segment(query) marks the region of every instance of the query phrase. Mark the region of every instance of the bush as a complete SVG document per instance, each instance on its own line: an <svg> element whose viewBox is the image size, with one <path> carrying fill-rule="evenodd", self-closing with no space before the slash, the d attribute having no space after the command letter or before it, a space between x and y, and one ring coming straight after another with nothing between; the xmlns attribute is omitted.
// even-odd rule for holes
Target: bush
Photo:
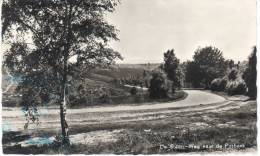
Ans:
<svg viewBox="0 0 260 156"><path fill-rule="evenodd" d="M150 85L149 89L150 97L151 98L157 99L166 98L168 97L168 93L169 89L170 88L168 82L167 84L167 79L165 75L161 72L160 72L157 71L152 74L152 79L150 81Z"/></svg>
<svg viewBox="0 0 260 156"><path fill-rule="evenodd" d="M105 93L104 93L99 97L99 101L102 103L109 103L107 104L111 103L111 96L109 94Z"/></svg>
<svg viewBox="0 0 260 156"><path fill-rule="evenodd" d="M217 78L215 79L211 82L211 83L210 87L211 91L224 91L227 83L227 80L224 78Z"/></svg>
<svg viewBox="0 0 260 156"><path fill-rule="evenodd" d="M132 87L130 91L131 95L136 95L137 93L137 88L136 87Z"/></svg>
<svg viewBox="0 0 260 156"><path fill-rule="evenodd" d="M246 84L243 79L237 79L233 81L229 81L226 86L226 92L230 95L241 95L245 93L247 88L246 85Z"/></svg>
<svg viewBox="0 0 260 156"><path fill-rule="evenodd" d="M228 74L228 79L232 81L236 80L238 77L238 70L236 69L231 69L231 70Z"/></svg>

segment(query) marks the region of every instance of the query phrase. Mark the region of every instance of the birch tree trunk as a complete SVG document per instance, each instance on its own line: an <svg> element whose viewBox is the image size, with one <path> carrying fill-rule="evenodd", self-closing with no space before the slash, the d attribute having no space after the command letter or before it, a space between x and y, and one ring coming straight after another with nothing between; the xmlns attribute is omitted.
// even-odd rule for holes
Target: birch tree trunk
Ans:
<svg viewBox="0 0 260 156"><path fill-rule="evenodd" d="M70 144L68 132L69 131L69 127L66 120L66 113L67 109L66 105L67 99L66 100L67 90L67 84L68 66L68 61L70 46L71 30L71 19L72 13L71 15L72 9L72 5L67 5L65 11L66 18L65 19L65 28L67 31L66 38L66 42L64 46L63 53L64 58L63 59L63 74L61 95L60 112L61 125L62 135L62 142L64 145L68 145Z"/></svg>
<svg viewBox="0 0 260 156"><path fill-rule="evenodd" d="M67 145L71 144L69 142L69 137L68 133L69 127L66 120L66 114L67 110L66 101L66 84L65 85L64 83L62 87L63 91L60 102L60 120L61 124L62 138L62 144Z"/></svg>

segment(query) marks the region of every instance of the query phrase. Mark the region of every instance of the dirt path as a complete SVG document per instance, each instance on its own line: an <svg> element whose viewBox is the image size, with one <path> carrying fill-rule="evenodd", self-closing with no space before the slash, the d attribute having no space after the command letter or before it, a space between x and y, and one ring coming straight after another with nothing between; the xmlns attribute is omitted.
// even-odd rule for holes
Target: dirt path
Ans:
<svg viewBox="0 0 260 156"><path fill-rule="evenodd" d="M188 94L187 98L183 100L174 102L156 103L151 104L147 103L142 105L132 106L134 105L111 106L93 107L89 107L82 109L68 109L68 113L71 114L85 113L94 112L105 112L126 111L131 111L148 110L159 109L174 108L181 107L194 106L198 105L216 103L225 101L226 100L222 97L215 94L210 93L198 90L186 90L185 92L189 93ZM8 117L21 116L24 114L23 113L20 108L14 107L10 108L6 107L3 107L2 116L4 117ZM59 111L59 109L51 109L41 108L40 110L40 114L44 115L45 114L57 114Z"/></svg>
<svg viewBox="0 0 260 156"><path fill-rule="evenodd" d="M82 109L69 109L67 116L68 122L70 126L78 125L99 124L111 122L122 122L141 121L157 119L164 118L166 113L176 113L196 111L205 110L211 110L230 104L222 97L211 93L198 90L186 90L188 97L182 101L162 103L146 104L134 106L127 105L121 106L113 106L91 107L86 108ZM4 126L4 130L9 131L15 131L19 130L22 131L25 123L25 119L23 116L23 112L18 108L8 108L4 107L2 113ZM59 116L59 109L53 109L43 108L39 110L40 112L40 124L36 126L35 124L30 125L29 129L34 130L45 129L49 129L58 131L60 127Z"/></svg>

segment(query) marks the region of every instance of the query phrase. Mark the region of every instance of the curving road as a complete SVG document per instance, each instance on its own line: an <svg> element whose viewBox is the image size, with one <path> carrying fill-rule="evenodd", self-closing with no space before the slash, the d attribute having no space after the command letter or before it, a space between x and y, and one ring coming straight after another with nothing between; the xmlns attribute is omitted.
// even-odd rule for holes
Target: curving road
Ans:
<svg viewBox="0 0 260 156"><path fill-rule="evenodd" d="M148 103L141 105L132 106L128 105L116 106L89 107L81 109L69 109L67 113L67 119L70 125L74 125L99 124L111 122L125 122L142 120L150 120L163 117L154 116L157 114L176 112L183 112L196 111L206 109L213 109L219 106L227 105L229 103L222 97L208 92L197 90L185 90L188 94L187 98L183 100L174 102L158 103ZM11 108L3 107L2 115L3 119L3 123L7 125L5 131L13 130L23 130L23 126L25 122L22 111L18 108ZM31 129L56 129L60 127L59 116L59 108L53 108L50 109L46 108L42 108L39 111L41 116L40 117L41 124L37 126L28 127Z"/></svg>
<svg viewBox="0 0 260 156"><path fill-rule="evenodd" d="M187 98L186 98L183 100L174 102L158 103L150 104L146 104L134 106L127 105L117 106L97 107L93 108L79 109L71 109L67 111L70 113L78 113L97 112L106 112L125 111L131 111L146 110L163 109L181 107L194 106L199 105L215 103L222 102L226 100L222 97L215 94L210 93L202 91L196 90L186 90L185 92L189 93L188 94Z"/></svg>
<svg viewBox="0 0 260 156"><path fill-rule="evenodd" d="M174 102L156 103L151 103L153 104L146 103L142 105L127 105L111 106L91 107L76 109L68 109L68 113L79 113L98 112L105 112L126 111L136 111L141 110L162 109L171 108L182 107L193 106L207 104L212 104L221 102L225 101L225 98L215 94L203 91L197 90L185 90L185 92L188 93L188 97L183 100ZM22 111L18 108L11 108L3 107L3 117L7 117L23 115ZM58 108L54 109L50 109L46 111L46 108L42 108L39 110L41 115L42 114L56 114L59 112Z"/></svg>

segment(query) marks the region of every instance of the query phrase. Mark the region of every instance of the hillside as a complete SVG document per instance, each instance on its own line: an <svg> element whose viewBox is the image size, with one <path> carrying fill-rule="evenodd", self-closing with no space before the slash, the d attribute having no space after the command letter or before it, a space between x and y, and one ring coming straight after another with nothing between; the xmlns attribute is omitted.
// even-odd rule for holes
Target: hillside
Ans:
<svg viewBox="0 0 260 156"><path fill-rule="evenodd" d="M159 68L157 67L161 64L157 63L145 63L143 64L116 64L115 67L120 68L124 68L139 69L148 70L152 70L156 68Z"/></svg>
<svg viewBox="0 0 260 156"><path fill-rule="evenodd" d="M71 103L85 103L95 104L98 103L108 103L110 100L105 98L118 98L130 95L129 88L124 87L122 83L118 83L114 80L126 79L131 78L142 78L144 70L151 70L159 66L154 64L153 65L139 64L120 64L118 65L114 65L110 68L106 69L96 69L90 72L87 77L83 80L78 80L74 81L72 86L71 86L69 91L71 95ZM7 89L9 84L13 84L3 96L3 106L17 106L17 104L21 99L20 93L15 94L15 89L17 86L17 82L13 83L14 79L13 79L5 73L3 73L2 85L2 89L5 90ZM100 102L100 98L104 98L102 102Z"/></svg>

